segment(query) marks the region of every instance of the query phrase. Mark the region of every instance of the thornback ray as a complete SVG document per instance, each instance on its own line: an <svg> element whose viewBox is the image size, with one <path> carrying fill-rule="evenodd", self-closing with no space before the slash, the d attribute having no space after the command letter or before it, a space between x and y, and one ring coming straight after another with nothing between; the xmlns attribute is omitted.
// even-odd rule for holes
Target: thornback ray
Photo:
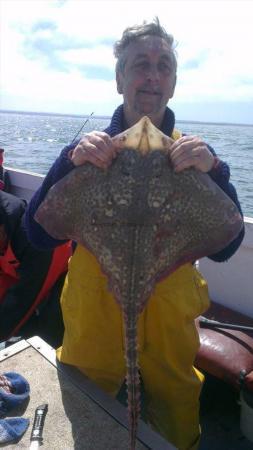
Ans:
<svg viewBox="0 0 253 450"><path fill-rule="evenodd" d="M209 176L194 169L188 169L180 173L175 173L169 158L169 148L174 141L162 133L152 124L148 117L143 117L136 125L113 138L114 142L121 150L108 170L102 170L88 163L74 169L52 187L35 215L37 222L55 239L72 239L85 247L97 258L102 270L108 278L108 287L123 310L126 347L125 355L126 361L130 439L130 449L134 450L140 406L137 334L137 320L148 301L157 283L183 264L220 251L238 235L243 225L242 218L236 206Z"/></svg>

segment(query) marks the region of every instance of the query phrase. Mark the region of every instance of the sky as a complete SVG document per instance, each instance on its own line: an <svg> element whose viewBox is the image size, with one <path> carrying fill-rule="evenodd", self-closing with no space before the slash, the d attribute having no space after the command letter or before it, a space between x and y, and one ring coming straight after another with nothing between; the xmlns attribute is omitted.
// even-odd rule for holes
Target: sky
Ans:
<svg viewBox="0 0 253 450"><path fill-rule="evenodd" d="M253 124L253 29L252 25L253 13L253 0L201 0L197 1L185 0L126 0L91 0L0 0L0 109L87 115L92 112L96 115L111 115L116 107L122 102L122 97L116 92L115 75L115 59L113 55L113 43L121 37L124 29L128 26L151 20L157 15L162 25L175 37L178 62L178 78L174 97L168 104L174 111L178 120L189 120L209 122L224 122Z"/></svg>

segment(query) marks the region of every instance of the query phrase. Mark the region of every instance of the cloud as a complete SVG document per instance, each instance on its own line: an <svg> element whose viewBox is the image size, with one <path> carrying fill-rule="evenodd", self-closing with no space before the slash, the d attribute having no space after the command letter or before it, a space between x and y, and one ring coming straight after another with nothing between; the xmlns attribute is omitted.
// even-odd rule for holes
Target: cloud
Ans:
<svg viewBox="0 0 253 450"><path fill-rule="evenodd" d="M184 72L185 71L197 69L201 69L206 62L210 56L210 49L202 49L192 52L192 48L189 48L189 46L186 46L181 49L179 63L179 70Z"/></svg>
<svg viewBox="0 0 253 450"><path fill-rule="evenodd" d="M22 35L21 52L25 58L37 62L45 67L58 72L66 72L70 73L73 70L78 70L83 77L101 79L107 80L114 78L114 60L112 52L112 43L114 40L110 38L98 38L95 40L91 40L83 36L74 36L59 30L58 24L54 21L44 20L39 20L24 29L23 24L16 28Z"/></svg>
<svg viewBox="0 0 253 450"><path fill-rule="evenodd" d="M104 81L110 80L114 81L115 76L115 72L112 69L101 66L82 65L78 66L78 67L80 71L84 75L86 79L92 79L97 80L95 79L106 80Z"/></svg>
<svg viewBox="0 0 253 450"><path fill-rule="evenodd" d="M253 38L253 32L251 21L253 6L252 2L242 1L219 1L184 1L176 2L133 0L121 1L52 1L1 0L2 11L0 28L1 62L0 80L2 92L0 100L0 108L15 108L15 104L20 105L18 109L27 108L57 112L87 113L94 107L99 114L109 114L120 99L117 93L114 78L115 60L112 47L115 40L119 39L124 28L134 23L140 23L145 19L150 20L158 14L163 26L176 37L178 58L178 80L174 102L180 105L225 102L231 104L232 100L242 103L253 104L253 59L249 57ZM226 114L229 109L223 108Z"/></svg>
<svg viewBox="0 0 253 450"><path fill-rule="evenodd" d="M31 26L31 30L34 34L35 33L39 31L46 30L54 31L57 29L57 25L56 22L47 20L41 20Z"/></svg>

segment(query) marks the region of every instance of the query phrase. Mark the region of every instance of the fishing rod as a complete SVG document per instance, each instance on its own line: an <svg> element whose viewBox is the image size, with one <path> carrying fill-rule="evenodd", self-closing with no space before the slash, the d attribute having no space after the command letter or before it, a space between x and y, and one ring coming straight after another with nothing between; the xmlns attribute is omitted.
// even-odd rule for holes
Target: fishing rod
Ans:
<svg viewBox="0 0 253 450"><path fill-rule="evenodd" d="M93 111L85 121L82 126L77 133L71 142L71 144L75 141L77 137L87 123L90 119L94 113Z"/></svg>

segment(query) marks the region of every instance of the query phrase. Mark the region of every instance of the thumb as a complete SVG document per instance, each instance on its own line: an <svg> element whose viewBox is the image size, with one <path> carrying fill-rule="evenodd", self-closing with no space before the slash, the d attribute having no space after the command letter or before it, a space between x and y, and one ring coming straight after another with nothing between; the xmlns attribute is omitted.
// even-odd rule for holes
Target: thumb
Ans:
<svg viewBox="0 0 253 450"><path fill-rule="evenodd" d="M127 134L125 131L113 137L112 140L114 146L117 151L118 151L126 147L127 135Z"/></svg>
<svg viewBox="0 0 253 450"><path fill-rule="evenodd" d="M167 155L170 155L172 151L171 148L175 141L171 138L167 136L164 135L162 138L163 149L169 154Z"/></svg>

